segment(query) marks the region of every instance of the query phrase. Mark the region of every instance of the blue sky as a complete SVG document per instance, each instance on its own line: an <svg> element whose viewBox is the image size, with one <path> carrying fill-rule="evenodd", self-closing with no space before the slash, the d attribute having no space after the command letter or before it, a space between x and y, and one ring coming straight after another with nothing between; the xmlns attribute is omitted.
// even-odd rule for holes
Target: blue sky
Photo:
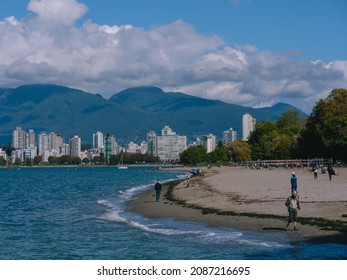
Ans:
<svg viewBox="0 0 347 280"><path fill-rule="evenodd" d="M103 94L106 98L118 91L128 87L144 85L157 85L165 90L180 91L193 95L248 106L260 107L282 102L289 103L309 112L319 98L325 98L334 87L347 87L347 17L347 1L341 0L169 0L129 0L125 1L95 0L2 0L0 4L0 32L5 35L0 39L0 87L11 87L29 83L57 83Z"/></svg>

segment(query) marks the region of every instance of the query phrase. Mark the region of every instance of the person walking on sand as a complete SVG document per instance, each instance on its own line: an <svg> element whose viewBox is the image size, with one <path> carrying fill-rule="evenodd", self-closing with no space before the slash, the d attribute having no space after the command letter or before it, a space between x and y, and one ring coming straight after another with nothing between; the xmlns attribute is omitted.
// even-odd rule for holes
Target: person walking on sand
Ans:
<svg viewBox="0 0 347 280"><path fill-rule="evenodd" d="M329 177L330 182L331 180L332 175L336 174L335 173L330 163L329 162L327 169L327 170Z"/></svg>
<svg viewBox="0 0 347 280"><path fill-rule="evenodd" d="M293 173L292 171L291 182L291 192L293 193L294 191L297 192L297 178L294 171Z"/></svg>
<svg viewBox="0 0 347 280"><path fill-rule="evenodd" d="M318 168L317 166L314 170L314 179L317 180L318 180Z"/></svg>
<svg viewBox="0 0 347 280"><path fill-rule="evenodd" d="M289 226L293 221L294 225L294 229L296 232L297 228L297 218L298 210L301 210L299 200L296 192L294 191L291 196L288 197L285 203L285 206L287 206L288 212L288 221L286 226L286 230L289 230Z"/></svg>
<svg viewBox="0 0 347 280"><path fill-rule="evenodd" d="M161 190L162 190L162 186L159 181L158 179L155 184L154 188L156 192L156 201L159 201L160 200Z"/></svg>

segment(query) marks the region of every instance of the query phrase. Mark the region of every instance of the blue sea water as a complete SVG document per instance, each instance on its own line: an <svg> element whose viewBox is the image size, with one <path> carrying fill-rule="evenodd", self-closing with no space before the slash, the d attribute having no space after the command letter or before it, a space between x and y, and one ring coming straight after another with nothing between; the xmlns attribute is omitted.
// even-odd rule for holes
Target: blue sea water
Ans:
<svg viewBox="0 0 347 280"><path fill-rule="evenodd" d="M112 167L76 168L66 168L18 168L0 170L0 211L1 215L0 226L0 259L5 260L74 260L105 260L109 259L128 260L170 260L185 259L189 260L256 259L347 259L347 246L339 244L318 244L306 242L294 242L285 232L251 232L230 228L211 227L200 223L176 221L172 219L148 219L138 214L127 211L126 202L134 196L153 186L154 180L169 181L185 175L179 172L154 171L149 167L131 167L125 171Z"/></svg>

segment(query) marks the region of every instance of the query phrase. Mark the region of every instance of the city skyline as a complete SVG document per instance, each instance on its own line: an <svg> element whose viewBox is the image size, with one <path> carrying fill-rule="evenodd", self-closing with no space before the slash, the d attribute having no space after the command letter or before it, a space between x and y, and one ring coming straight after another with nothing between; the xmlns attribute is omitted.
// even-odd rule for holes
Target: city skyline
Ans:
<svg viewBox="0 0 347 280"><path fill-rule="evenodd" d="M100 130L92 134L93 144L90 149L82 150L81 139L77 134L66 143L63 136L54 132L47 133L43 132L39 132L37 141L35 132L32 128L28 132L17 126L12 132L12 146L14 149L10 157L14 163L15 159L27 160L28 159L33 159L37 156L41 156L44 162L48 162L50 157L60 157L66 155L83 159L87 157L90 161L94 156L98 156L104 153L107 163L111 155L116 155L123 152L137 154L135 153L147 154L159 157L162 161L166 162L178 160L181 153L188 148L187 140L187 136L183 135L178 135L168 126L164 126L159 135L152 131L147 132L147 142L143 141L138 145L132 141L124 146L118 145L115 136L108 133L105 136ZM216 147L216 135L208 134L200 141L190 145L203 145L208 153L212 152ZM1 148L1 157L5 154Z"/></svg>
<svg viewBox="0 0 347 280"><path fill-rule="evenodd" d="M197 138L195 142L187 144L187 135L178 135L168 126L164 126L159 136L155 131L151 131L147 132L147 141L142 141L140 146L132 141L124 146L118 144L115 136L108 133L105 136L103 132L99 131L92 134L92 142L91 149L86 149L82 151L81 138L77 135L69 139L66 144L63 135L52 132L48 133L44 132L39 132L37 141L34 129L29 129L28 132L17 126L12 132L12 146L14 149L9 157L14 161L19 158L23 161L27 159L33 159L37 156L41 156L44 162L48 162L50 157L60 157L66 155L82 159L88 158L90 161L96 156L105 155L107 163L112 155L116 155L122 152L147 154L159 157L162 161L167 162L179 160L180 154L189 147L200 145L205 146L207 154L213 152L217 145L217 140L216 136L210 133ZM248 140L249 134L254 130L256 121L250 114L246 113L242 117L243 135L243 140ZM225 145L236 140L237 140L237 133L231 128L223 132L223 137L221 140ZM0 153L2 157L5 153L1 148Z"/></svg>

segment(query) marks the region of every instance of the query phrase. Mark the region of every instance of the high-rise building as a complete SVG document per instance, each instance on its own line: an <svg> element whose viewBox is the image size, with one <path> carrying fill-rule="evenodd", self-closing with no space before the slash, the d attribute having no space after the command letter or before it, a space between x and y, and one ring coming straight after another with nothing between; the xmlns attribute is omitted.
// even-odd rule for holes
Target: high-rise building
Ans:
<svg viewBox="0 0 347 280"><path fill-rule="evenodd" d="M256 122L256 119L251 116L251 115L247 113L243 115L242 120L242 131L243 133L242 140L246 141L249 139L250 135L251 132L254 131Z"/></svg>
<svg viewBox="0 0 347 280"><path fill-rule="evenodd" d="M110 156L112 155L112 139L110 134L108 132L105 138L105 155L106 163L109 163ZM97 147L100 148L102 147Z"/></svg>
<svg viewBox="0 0 347 280"><path fill-rule="evenodd" d="M157 136L155 132L153 131L151 131L147 133L147 154L154 156L156 156L156 149L157 145L156 140L156 136Z"/></svg>
<svg viewBox="0 0 347 280"><path fill-rule="evenodd" d="M49 148L53 150L58 150L64 143L64 139L62 135L58 134L54 133L56 132L51 132L49 135Z"/></svg>
<svg viewBox="0 0 347 280"><path fill-rule="evenodd" d="M21 150L28 149L35 149L35 133L33 129L31 129L27 132L25 131L20 127L16 127L16 128L12 133L12 146L16 149L23 149Z"/></svg>
<svg viewBox="0 0 347 280"><path fill-rule="evenodd" d="M178 160L179 158L180 153L182 153L187 147L187 143L186 136L182 136L176 135L176 134L169 126L165 126L162 130L162 132L161 136L157 136L156 138L157 146L156 148L157 152L156 154L161 160L166 161L171 161Z"/></svg>
<svg viewBox="0 0 347 280"><path fill-rule="evenodd" d="M105 144L104 141L104 136L102 132L98 131L95 133L93 133L93 148L98 149L104 148Z"/></svg>
<svg viewBox="0 0 347 280"><path fill-rule="evenodd" d="M35 149L36 145L35 138L35 133L33 129L30 129L26 135L26 144L25 148L30 149Z"/></svg>
<svg viewBox="0 0 347 280"><path fill-rule="evenodd" d="M229 130L223 131L223 143L226 144L233 142L237 139L237 132L231 128Z"/></svg>
<svg viewBox="0 0 347 280"><path fill-rule="evenodd" d="M12 133L12 146L16 149L25 149L25 131L20 127L16 127L16 128Z"/></svg>
<svg viewBox="0 0 347 280"><path fill-rule="evenodd" d="M38 154L42 156L44 155L45 151L50 149L49 144L49 137L47 133L43 132L38 135Z"/></svg>
<svg viewBox="0 0 347 280"><path fill-rule="evenodd" d="M147 152L147 142L146 141L142 141L140 144L141 150L141 154L146 154Z"/></svg>
<svg viewBox="0 0 347 280"><path fill-rule="evenodd" d="M80 157L81 159L81 138L77 135L70 139L69 143L70 151L70 155L74 157Z"/></svg>
<svg viewBox="0 0 347 280"><path fill-rule="evenodd" d="M209 153L215 150L216 146L216 136L211 134L203 136L201 140L202 140L202 145L206 148L206 152Z"/></svg>

